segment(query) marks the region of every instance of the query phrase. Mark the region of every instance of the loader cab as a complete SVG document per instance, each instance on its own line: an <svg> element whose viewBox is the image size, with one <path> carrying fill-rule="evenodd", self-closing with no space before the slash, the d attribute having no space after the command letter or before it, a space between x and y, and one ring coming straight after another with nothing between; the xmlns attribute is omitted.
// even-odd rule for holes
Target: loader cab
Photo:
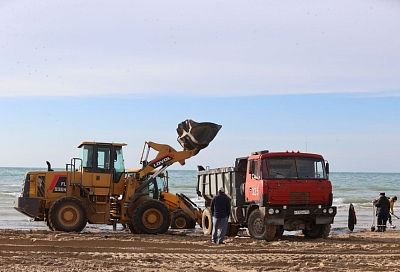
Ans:
<svg viewBox="0 0 400 272"><path fill-rule="evenodd" d="M82 149L82 166L83 172L91 173L106 174L111 174L113 182L119 182L122 176L125 172L123 155L122 148L125 144L111 143L89 142L83 142L77 147Z"/></svg>

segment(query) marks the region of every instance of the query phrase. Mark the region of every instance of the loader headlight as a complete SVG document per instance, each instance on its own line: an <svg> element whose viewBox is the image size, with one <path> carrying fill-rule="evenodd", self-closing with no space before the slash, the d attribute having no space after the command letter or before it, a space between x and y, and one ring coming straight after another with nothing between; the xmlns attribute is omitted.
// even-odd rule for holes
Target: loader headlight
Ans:
<svg viewBox="0 0 400 272"><path fill-rule="evenodd" d="M274 209L272 208L271 207L268 211L268 212L270 215L274 214Z"/></svg>
<svg viewBox="0 0 400 272"><path fill-rule="evenodd" d="M333 214L334 210L333 208L329 208L328 211L329 214Z"/></svg>

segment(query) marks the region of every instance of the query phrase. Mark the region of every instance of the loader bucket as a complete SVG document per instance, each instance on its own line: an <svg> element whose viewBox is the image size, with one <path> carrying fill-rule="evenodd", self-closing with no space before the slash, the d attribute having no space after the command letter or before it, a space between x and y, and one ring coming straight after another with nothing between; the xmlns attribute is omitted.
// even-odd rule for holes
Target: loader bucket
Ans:
<svg viewBox="0 0 400 272"><path fill-rule="evenodd" d="M182 147L186 150L199 150L203 149L208 146L208 145L215 137L222 126L217 124L208 122L204 122L198 123L192 120L188 119L178 125L177 131L178 135L178 141Z"/></svg>

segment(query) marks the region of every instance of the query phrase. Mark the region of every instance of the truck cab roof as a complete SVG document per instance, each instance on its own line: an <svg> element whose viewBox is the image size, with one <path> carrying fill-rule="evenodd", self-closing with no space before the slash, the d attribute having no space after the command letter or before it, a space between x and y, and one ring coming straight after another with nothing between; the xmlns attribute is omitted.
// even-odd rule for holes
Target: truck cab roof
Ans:
<svg viewBox="0 0 400 272"><path fill-rule="evenodd" d="M253 152L249 157L249 159L260 159L272 157L303 157L319 159L323 159L323 157L321 155L312 153L305 153L297 151L275 152L263 151L261 152Z"/></svg>

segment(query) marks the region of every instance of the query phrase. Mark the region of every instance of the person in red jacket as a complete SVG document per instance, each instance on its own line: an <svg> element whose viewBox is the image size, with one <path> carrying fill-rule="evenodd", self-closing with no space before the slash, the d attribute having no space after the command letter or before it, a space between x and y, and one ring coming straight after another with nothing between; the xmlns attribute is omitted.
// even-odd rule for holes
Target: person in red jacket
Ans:
<svg viewBox="0 0 400 272"><path fill-rule="evenodd" d="M218 195L213 198L211 202L211 211L213 224L212 233L211 239L213 243L224 244L224 238L227 231L228 223L231 207L231 202L230 198L226 195L223 187L221 187L218 192Z"/></svg>

